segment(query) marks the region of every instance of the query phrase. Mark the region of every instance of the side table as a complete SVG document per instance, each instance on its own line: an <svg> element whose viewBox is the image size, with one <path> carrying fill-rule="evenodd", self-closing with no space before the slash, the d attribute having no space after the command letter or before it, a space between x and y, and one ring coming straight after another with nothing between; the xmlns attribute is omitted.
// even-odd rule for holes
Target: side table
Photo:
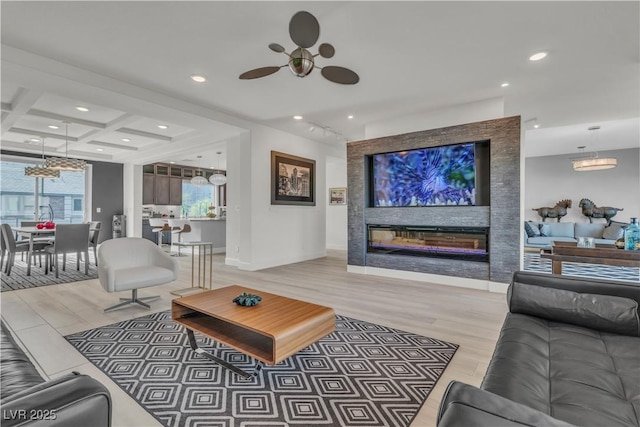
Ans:
<svg viewBox="0 0 640 427"><path fill-rule="evenodd" d="M180 242L175 244L180 247L191 247L191 287L178 290L172 291L170 293L177 296L182 296L193 293L196 290L202 291L213 289L212 285L213 271L213 242ZM209 284L208 289L206 285L207 281L207 267L206 263L207 249L208 247L210 255L209 264L209 275L208 280ZM195 248L198 247L197 277L197 281L196 283L195 254Z"/></svg>

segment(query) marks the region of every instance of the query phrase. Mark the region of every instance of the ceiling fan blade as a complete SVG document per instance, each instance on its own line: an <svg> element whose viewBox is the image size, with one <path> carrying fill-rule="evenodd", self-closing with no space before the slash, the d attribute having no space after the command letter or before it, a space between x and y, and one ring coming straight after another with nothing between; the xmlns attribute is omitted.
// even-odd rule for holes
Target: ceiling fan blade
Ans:
<svg viewBox="0 0 640 427"><path fill-rule="evenodd" d="M321 73L326 79L336 83L343 84L347 84L351 85L359 82L359 76L353 71L343 67L335 66L326 66L322 68Z"/></svg>
<svg viewBox="0 0 640 427"><path fill-rule="evenodd" d="M263 67L251 70L244 73L239 76L240 79L253 79L267 76L272 74L278 71L282 67L276 66L266 66L268 67Z"/></svg>
<svg viewBox="0 0 640 427"><path fill-rule="evenodd" d="M314 45L318 41L320 29L318 21L313 15L305 11L298 11L291 19L289 25L289 31L292 41L298 46L304 48L308 48Z"/></svg>
<svg viewBox="0 0 640 427"><path fill-rule="evenodd" d="M270 45L269 43L269 48L273 51L278 53L282 53L285 52L285 48L279 44L277 43L271 43Z"/></svg>
<svg viewBox="0 0 640 427"><path fill-rule="evenodd" d="M327 43L322 43L319 47L319 54L324 58L329 58L333 57L335 53L335 49L334 48L331 44Z"/></svg>

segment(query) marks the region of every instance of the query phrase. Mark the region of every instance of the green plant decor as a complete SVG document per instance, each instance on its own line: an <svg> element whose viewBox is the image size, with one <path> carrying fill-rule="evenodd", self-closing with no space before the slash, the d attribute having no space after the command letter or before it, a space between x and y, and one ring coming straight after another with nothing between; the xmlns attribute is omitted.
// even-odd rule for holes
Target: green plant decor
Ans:
<svg viewBox="0 0 640 427"><path fill-rule="evenodd" d="M239 305L248 307L257 305L262 299L260 296L248 293L242 293L233 299L233 302Z"/></svg>

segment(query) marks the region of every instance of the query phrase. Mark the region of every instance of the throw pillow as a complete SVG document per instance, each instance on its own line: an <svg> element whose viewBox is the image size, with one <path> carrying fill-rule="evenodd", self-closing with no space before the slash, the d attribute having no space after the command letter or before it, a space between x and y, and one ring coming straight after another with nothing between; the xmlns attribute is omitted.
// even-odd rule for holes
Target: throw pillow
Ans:
<svg viewBox="0 0 640 427"><path fill-rule="evenodd" d="M628 226L628 224L617 222L612 222L609 226L605 227L603 234L603 239L612 240L616 240L624 236L624 228Z"/></svg>
<svg viewBox="0 0 640 427"><path fill-rule="evenodd" d="M548 224L540 224L539 226L540 236L543 237L550 237L551 231L550 232L551 228Z"/></svg>
<svg viewBox="0 0 640 427"><path fill-rule="evenodd" d="M526 231L528 237L536 237L540 236L540 231L538 227L530 222L525 222L524 225L525 229L525 233Z"/></svg>

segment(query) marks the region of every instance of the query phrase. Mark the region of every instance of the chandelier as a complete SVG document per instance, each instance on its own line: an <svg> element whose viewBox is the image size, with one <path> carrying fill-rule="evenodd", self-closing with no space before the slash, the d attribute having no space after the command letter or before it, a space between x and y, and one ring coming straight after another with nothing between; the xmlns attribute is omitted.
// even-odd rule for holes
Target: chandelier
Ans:
<svg viewBox="0 0 640 427"><path fill-rule="evenodd" d="M49 168L45 166L37 166L33 167L25 167L25 176L39 178L60 178L60 171ZM42 145L42 159L44 162L44 148L45 142L44 137L41 139Z"/></svg>
<svg viewBox="0 0 640 427"><path fill-rule="evenodd" d="M56 170L80 172L85 170L86 164L84 160L69 158L68 155L68 122L64 122L65 124L65 158L55 157L51 157L46 159L46 165L48 168Z"/></svg>
<svg viewBox="0 0 640 427"><path fill-rule="evenodd" d="M217 186L221 186L226 184L227 182L227 177L223 174L219 172L219 170L217 170L214 174L209 177L209 182L214 185ZM218 169L219 169L219 156L222 152L217 152L218 157L217 164Z"/></svg>
<svg viewBox="0 0 640 427"><path fill-rule="evenodd" d="M600 158L597 152L593 152L591 157L581 158L572 160L573 170L579 172L604 170L614 168L617 166L617 158L606 157ZM588 128L589 131L596 131L600 129L600 126L593 126ZM586 146L581 146L577 149L583 150ZM595 137L597 140L597 133L594 132Z"/></svg>

